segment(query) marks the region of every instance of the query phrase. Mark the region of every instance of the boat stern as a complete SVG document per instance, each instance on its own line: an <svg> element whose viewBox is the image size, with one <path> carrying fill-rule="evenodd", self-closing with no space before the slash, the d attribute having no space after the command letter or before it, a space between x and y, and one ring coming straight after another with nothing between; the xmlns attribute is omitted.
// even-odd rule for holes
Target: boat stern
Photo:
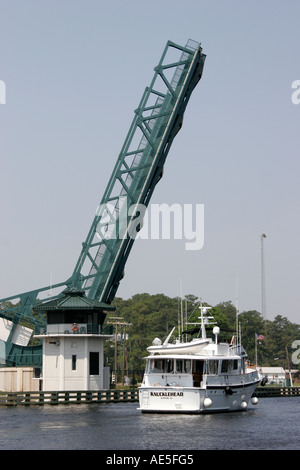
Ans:
<svg viewBox="0 0 300 470"><path fill-rule="evenodd" d="M200 399L200 391L192 388L188 389L183 387L174 388L166 387L161 387L157 388L151 387L139 387L139 410L143 412L155 412L160 413L164 412L171 413L179 412L188 413L197 413L201 412Z"/></svg>

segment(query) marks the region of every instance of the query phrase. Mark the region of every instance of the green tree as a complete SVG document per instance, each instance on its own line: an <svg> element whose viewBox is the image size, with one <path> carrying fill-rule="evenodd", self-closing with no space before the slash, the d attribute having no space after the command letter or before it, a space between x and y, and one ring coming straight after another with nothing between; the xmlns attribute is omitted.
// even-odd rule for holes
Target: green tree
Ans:
<svg viewBox="0 0 300 470"><path fill-rule="evenodd" d="M255 351L256 345L256 334L260 334L265 335L264 321L263 320L260 313L255 310L243 312L238 316L238 321L240 325L240 332L242 339L242 344L246 351L251 362L254 364L256 360L256 355ZM257 351L258 364L262 364L266 355L266 342L261 342L260 346Z"/></svg>
<svg viewBox="0 0 300 470"><path fill-rule="evenodd" d="M113 304L117 310L109 316L116 316L131 324L126 331L130 336L126 344L126 348L128 356L128 369L143 370L144 366L143 358L147 355L147 347L151 345L153 340L158 336L163 342L174 326L176 327L171 341L178 337L178 323L182 311L187 323L199 322L200 312L200 303L198 297L192 294L186 295L182 301L179 297L171 298L161 294L151 295L147 293L133 295L130 299L115 298ZM243 345L251 362L255 363L255 346L257 346L258 365L271 366L281 365L286 368L294 351L292 347L293 341L300 339L300 326L291 322L280 314L272 321L264 321L260 313L255 310L241 312L238 317ZM230 301L225 301L212 306L202 301L202 305L209 307L208 314L213 316L221 331L219 337L220 341L229 341L236 330L236 309ZM114 348L114 342L107 341L105 347L105 354L109 365L113 368ZM255 334L262 334L266 339L257 342ZM213 338L212 329L207 328L207 336ZM119 344L120 354L122 353L123 344ZM187 325L187 329L192 329L194 325Z"/></svg>
<svg viewBox="0 0 300 470"><path fill-rule="evenodd" d="M286 369L291 366L290 361L293 351L292 346L292 342L300 338L300 326L293 323L281 315L277 315L272 322L268 321L267 324L268 359L268 363L273 366L282 365Z"/></svg>

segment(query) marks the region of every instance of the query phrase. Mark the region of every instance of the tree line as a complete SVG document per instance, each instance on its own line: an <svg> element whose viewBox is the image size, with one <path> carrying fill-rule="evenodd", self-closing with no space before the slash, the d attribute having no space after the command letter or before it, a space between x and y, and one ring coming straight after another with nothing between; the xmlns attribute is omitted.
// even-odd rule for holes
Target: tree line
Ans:
<svg viewBox="0 0 300 470"><path fill-rule="evenodd" d="M171 298L163 294L151 295L147 293L137 294L126 300L119 297L114 298L113 305L116 310L107 316L106 322L117 323L118 341L106 341L104 348L106 366L110 366L111 370L115 370L115 360L117 360L119 370L143 371L145 363L143 359L147 354L147 347L151 345L154 338L158 337L163 341L175 325L176 329L171 339L178 337L178 324L182 310L184 318L190 323L198 321L200 313L199 306L200 302L199 298L191 294L187 295L182 299L178 297ZM236 309L230 300L213 306L202 301L203 306L211 307L209 311L220 328L219 342L230 342L232 337L236 332L237 318L242 342L251 363L255 364L257 355L257 364L261 366L281 366L285 369L300 369L300 325L292 322L282 315L278 315L272 320L264 320L259 312L255 310L245 311L236 315ZM21 324L28 327L33 327L26 319L22 319ZM29 346L39 344L39 340L31 338ZM213 337L212 330L207 330L207 336ZM2 309L11 305L7 303L1 305ZM187 340L191 339L192 335L186 334ZM194 328L188 325L187 330ZM117 349L117 357L115 353Z"/></svg>
<svg viewBox="0 0 300 470"><path fill-rule="evenodd" d="M172 340L178 335L178 328L181 316L191 323L197 321L200 314L198 297L190 294L181 299L177 297L171 298L161 294L151 295L147 293L137 294L126 300L116 296L113 302L116 311L107 317L108 322L113 315L113 323L118 323L118 342L107 341L105 347L106 364L114 371L116 358L115 351L115 345L117 344L117 361L119 369L142 370L145 364L143 359L147 354L147 347L151 345L154 338L158 337L163 341L174 326L176 327ZM243 345L251 363L255 364L257 355L257 363L261 366L281 366L285 369L298 369L300 358L295 361L295 341L299 343L298 350L300 350L300 325L291 322L284 316L278 315L272 320L264 320L259 312L255 310L245 311L236 315L236 308L229 300L213 306L202 301L202 305L210 307L209 314L213 316L220 329L219 342L230 342L236 331L237 319ZM207 336L213 337L212 331L207 330ZM192 337L188 332L186 335L188 340ZM187 330L194 328L190 326Z"/></svg>

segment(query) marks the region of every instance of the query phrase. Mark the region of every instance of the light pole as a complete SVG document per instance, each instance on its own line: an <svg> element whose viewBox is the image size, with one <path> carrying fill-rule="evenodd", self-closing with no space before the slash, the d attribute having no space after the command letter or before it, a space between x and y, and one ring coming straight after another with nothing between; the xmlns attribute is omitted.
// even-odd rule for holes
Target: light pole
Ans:
<svg viewBox="0 0 300 470"><path fill-rule="evenodd" d="M265 272L264 253L264 239L267 237L266 234L262 234L261 237L261 286L262 306L262 317L265 321L266 319L266 304L265 293L266 295L265 288Z"/></svg>

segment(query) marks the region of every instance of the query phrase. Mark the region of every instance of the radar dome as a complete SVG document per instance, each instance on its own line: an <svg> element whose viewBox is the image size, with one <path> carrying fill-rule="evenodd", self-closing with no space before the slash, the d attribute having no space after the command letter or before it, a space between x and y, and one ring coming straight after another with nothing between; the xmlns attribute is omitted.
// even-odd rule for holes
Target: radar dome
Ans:
<svg viewBox="0 0 300 470"><path fill-rule="evenodd" d="M163 343L162 342L159 338L155 338L152 343L153 346L159 346Z"/></svg>

